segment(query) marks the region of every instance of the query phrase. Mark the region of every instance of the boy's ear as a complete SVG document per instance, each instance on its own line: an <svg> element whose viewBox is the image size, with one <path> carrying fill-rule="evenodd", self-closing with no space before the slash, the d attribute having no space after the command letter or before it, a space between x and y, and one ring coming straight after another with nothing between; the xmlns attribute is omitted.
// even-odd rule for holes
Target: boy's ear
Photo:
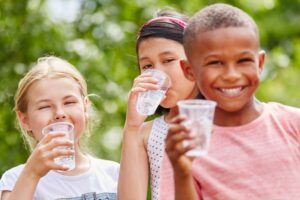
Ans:
<svg viewBox="0 0 300 200"><path fill-rule="evenodd" d="M21 125L23 128L24 129L27 131L31 131L31 130L30 126L28 122L28 118L26 114L27 113L20 112L22 111L17 111L17 115L18 119L21 124Z"/></svg>
<svg viewBox="0 0 300 200"><path fill-rule="evenodd" d="M191 81L195 81L194 75L192 71L190 63L186 60L180 60L180 65L186 78Z"/></svg>
<svg viewBox="0 0 300 200"><path fill-rule="evenodd" d="M265 51L263 50L262 49L259 53L259 73L261 73L263 71L264 63L266 55Z"/></svg>

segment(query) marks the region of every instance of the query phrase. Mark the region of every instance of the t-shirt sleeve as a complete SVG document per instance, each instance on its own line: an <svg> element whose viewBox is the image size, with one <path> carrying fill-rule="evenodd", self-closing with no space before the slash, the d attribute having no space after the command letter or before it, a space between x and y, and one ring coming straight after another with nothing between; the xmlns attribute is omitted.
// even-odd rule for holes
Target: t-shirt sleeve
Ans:
<svg viewBox="0 0 300 200"><path fill-rule="evenodd" d="M117 179L118 181L120 167L119 163L115 162L111 162L111 172L113 173L111 173L116 181Z"/></svg>
<svg viewBox="0 0 300 200"><path fill-rule="evenodd" d="M17 180L21 171L22 166L17 166L19 167L15 167L5 172L2 176L0 182L0 191L12 191Z"/></svg>
<svg viewBox="0 0 300 200"><path fill-rule="evenodd" d="M272 114L277 116L280 121L281 127L279 128L283 128L285 130L292 136L300 143L300 109L295 107L288 106L276 103L272 103Z"/></svg>
<svg viewBox="0 0 300 200"><path fill-rule="evenodd" d="M119 163L115 162L115 161L99 159L96 159L98 163L99 167L99 169L101 169L102 170L104 174L108 175L112 180L117 181L118 181L119 173L120 166Z"/></svg>

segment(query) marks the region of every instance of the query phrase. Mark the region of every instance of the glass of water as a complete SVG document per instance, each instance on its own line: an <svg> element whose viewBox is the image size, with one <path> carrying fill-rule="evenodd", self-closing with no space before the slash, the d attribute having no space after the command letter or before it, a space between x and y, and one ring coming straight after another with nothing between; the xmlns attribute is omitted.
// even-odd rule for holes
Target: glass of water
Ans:
<svg viewBox="0 0 300 200"><path fill-rule="evenodd" d="M200 156L206 154L208 149L211 136L212 129L216 102L209 100L203 100L195 99L193 100L183 100L178 102L177 104L179 108L179 114L187 116L187 121L183 124L191 129L190 133L194 138L188 141L184 141L183 145L187 145L190 143L196 144L196 147L185 154L188 156Z"/></svg>
<svg viewBox="0 0 300 200"><path fill-rule="evenodd" d="M136 108L139 113L143 115L150 115L154 114L157 108L164 97L167 90L170 86L171 84L170 79L167 74L160 70L154 69L149 69L142 72L145 73L150 73L152 77L158 80L157 86L158 84L159 88L160 89L154 90L148 90L144 92L139 93L137 104Z"/></svg>
<svg viewBox="0 0 300 200"><path fill-rule="evenodd" d="M65 133L65 135L64 137L74 142L74 125L70 123L66 122L58 122L49 125L43 128L42 133L44 135L45 135L51 132L61 132ZM74 169L75 167L75 156L73 155L69 156L61 156L54 159L55 163L59 165L64 165L68 167L69 168L68 171ZM61 146L63 147L57 147L57 148L73 149L74 151L74 145L71 147L67 147Z"/></svg>

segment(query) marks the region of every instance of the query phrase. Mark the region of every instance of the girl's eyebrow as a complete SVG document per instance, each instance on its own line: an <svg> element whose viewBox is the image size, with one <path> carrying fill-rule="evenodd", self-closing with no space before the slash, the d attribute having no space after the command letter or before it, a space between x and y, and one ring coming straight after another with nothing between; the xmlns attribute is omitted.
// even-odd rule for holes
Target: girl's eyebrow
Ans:
<svg viewBox="0 0 300 200"><path fill-rule="evenodd" d="M147 57L141 57L140 56L139 61L149 60L149 58Z"/></svg>
<svg viewBox="0 0 300 200"><path fill-rule="evenodd" d="M48 102L51 100L49 99L40 99L35 102L38 103ZM76 96L74 95L68 95L62 98L65 99L66 99L74 97L76 98Z"/></svg>
<svg viewBox="0 0 300 200"><path fill-rule="evenodd" d="M39 99L41 100L37 100L36 103L38 103L49 102L51 100L47 99Z"/></svg>
<svg viewBox="0 0 300 200"><path fill-rule="evenodd" d="M170 51L166 51L159 54L162 55L174 54L174 53Z"/></svg>
<svg viewBox="0 0 300 200"><path fill-rule="evenodd" d="M68 95L66 96L62 99L72 98L73 97L77 97L74 95Z"/></svg>
<svg viewBox="0 0 300 200"><path fill-rule="evenodd" d="M171 51L165 51L163 52L162 52L158 55L160 56L164 55L175 54ZM139 58L139 61L141 61L149 59L149 58L145 56L146 57L143 57Z"/></svg>

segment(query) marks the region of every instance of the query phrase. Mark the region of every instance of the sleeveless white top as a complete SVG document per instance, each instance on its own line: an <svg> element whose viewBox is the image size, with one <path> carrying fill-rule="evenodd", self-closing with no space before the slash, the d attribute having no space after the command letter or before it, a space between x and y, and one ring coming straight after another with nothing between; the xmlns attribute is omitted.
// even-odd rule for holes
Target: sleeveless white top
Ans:
<svg viewBox="0 0 300 200"><path fill-rule="evenodd" d="M150 172L151 190L152 200L158 200L159 196L160 180L160 170L164 154L165 145L164 142L165 137L166 137L169 126L164 120L164 116L160 116L162 117L155 118L153 122L152 128L149 136L147 148L147 152L149 160L150 166Z"/></svg>

